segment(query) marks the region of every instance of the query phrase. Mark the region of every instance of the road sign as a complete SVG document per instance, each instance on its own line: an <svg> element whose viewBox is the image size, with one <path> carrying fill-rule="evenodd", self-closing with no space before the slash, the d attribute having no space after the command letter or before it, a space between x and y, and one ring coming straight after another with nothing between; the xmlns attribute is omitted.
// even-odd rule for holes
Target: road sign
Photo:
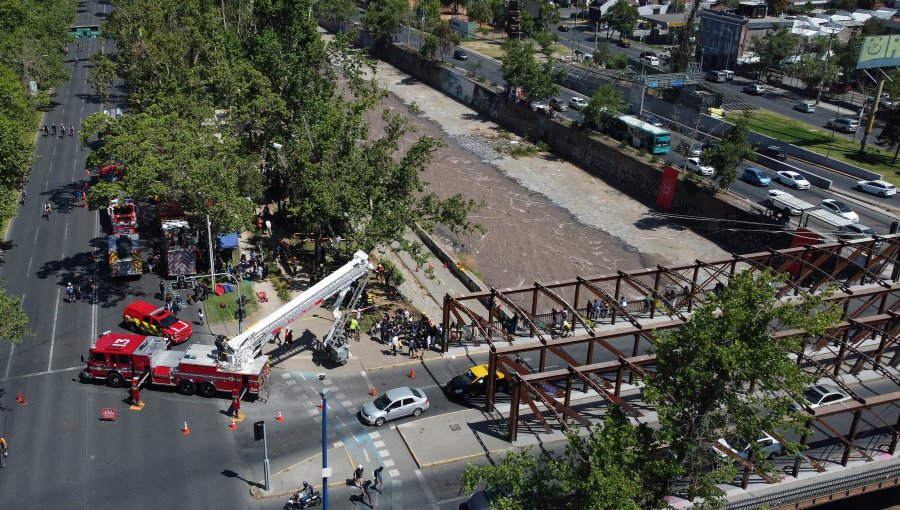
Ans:
<svg viewBox="0 0 900 510"><path fill-rule="evenodd" d="M865 37L861 48L857 63L857 69L864 69L882 67L894 67L900 65L900 35L884 35L882 36L875 36Z"/></svg>
<svg viewBox="0 0 900 510"><path fill-rule="evenodd" d="M658 83L656 82L651 82L646 86L649 88L656 88L658 85Z"/></svg>

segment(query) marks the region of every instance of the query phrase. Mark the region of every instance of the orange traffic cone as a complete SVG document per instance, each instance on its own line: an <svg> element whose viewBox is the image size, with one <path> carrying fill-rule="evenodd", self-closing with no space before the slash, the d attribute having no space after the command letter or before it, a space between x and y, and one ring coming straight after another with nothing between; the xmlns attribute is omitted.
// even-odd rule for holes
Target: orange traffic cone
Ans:
<svg viewBox="0 0 900 510"><path fill-rule="evenodd" d="M85 200L83 204L83 208L87 209L88 208L88 204L86 200Z"/></svg>
<svg viewBox="0 0 900 510"><path fill-rule="evenodd" d="M373 386L370 393L372 397L376 397L377 396L377 392L374 386Z"/></svg>
<svg viewBox="0 0 900 510"><path fill-rule="evenodd" d="M185 420L184 425L182 431L183 435L189 435L190 433L187 422Z"/></svg>
<svg viewBox="0 0 900 510"><path fill-rule="evenodd" d="M236 430L237 429L237 425L234 419L232 417L231 423L228 427L232 430Z"/></svg>
<svg viewBox="0 0 900 510"><path fill-rule="evenodd" d="M24 396L24 395L19 392L17 392L17 397L16 399L18 403L24 406L27 405L27 402Z"/></svg>
<svg viewBox="0 0 900 510"><path fill-rule="evenodd" d="M411 369L409 376L410 379L414 379L415 378L415 374L414 369Z"/></svg>
<svg viewBox="0 0 900 510"><path fill-rule="evenodd" d="M284 420L284 419L281 412L279 410L279 412L275 419L276 419L277 422L283 422Z"/></svg>

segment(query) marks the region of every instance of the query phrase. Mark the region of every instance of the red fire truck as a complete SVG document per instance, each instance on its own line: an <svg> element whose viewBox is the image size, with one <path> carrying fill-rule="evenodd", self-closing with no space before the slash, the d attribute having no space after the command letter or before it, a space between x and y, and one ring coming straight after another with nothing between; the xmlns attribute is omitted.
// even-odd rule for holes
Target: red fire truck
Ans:
<svg viewBox="0 0 900 510"><path fill-rule="evenodd" d="M213 397L219 392L231 393L235 390L257 396L266 383L269 373L268 357L260 357L241 367L220 364L217 347L210 345L192 345L184 352L169 350L169 344L166 338L106 332L91 348L87 366L80 374L82 380L105 380L109 386L119 388L136 376L141 384L148 382L155 385L174 386L182 394L190 395L197 393L205 397Z"/></svg>

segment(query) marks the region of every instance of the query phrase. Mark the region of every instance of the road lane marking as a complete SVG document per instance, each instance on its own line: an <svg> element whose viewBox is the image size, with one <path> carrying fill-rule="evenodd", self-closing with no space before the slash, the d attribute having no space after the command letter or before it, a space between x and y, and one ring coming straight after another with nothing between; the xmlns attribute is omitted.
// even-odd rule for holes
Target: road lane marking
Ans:
<svg viewBox="0 0 900 510"><path fill-rule="evenodd" d="M65 224L64 233L64 240L67 239L68 223L68 219Z"/></svg>
<svg viewBox="0 0 900 510"><path fill-rule="evenodd" d="M55 303L54 317L53 322L51 335L50 350L48 361L48 365L47 372L51 371L52 358L53 354L55 338L57 322L59 305L60 295L60 288L57 288L57 293Z"/></svg>
<svg viewBox="0 0 900 510"><path fill-rule="evenodd" d="M369 457L368 453L366 449L363 449L364 456L366 460L366 462L368 465L371 461Z"/></svg>
<svg viewBox="0 0 900 510"><path fill-rule="evenodd" d="M36 245L36 241L38 236L38 234L40 227L37 227L35 230L34 241L33 239L33 244Z"/></svg>
<svg viewBox="0 0 900 510"><path fill-rule="evenodd" d="M433 508L437 501L425 480L421 470L417 469L414 471L417 478L425 493L429 503Z"/></svg>
<svg viewBox="0 0 900 510"><path fill-rule="evenodd" d="M31 269L33 261L33 257L32 255L29 259L29 262L28 267L26 272L26 276L30 275L31 273ZM22 298L23 300L24 302L24 293Z"/></svg>
<svg viewBox="0 0 900 510"><path fill-rule="evenodd" d="M85 367L82 365L77 366L47 371L38 372L27 374L10 377L6 377L0 381L6 381L26 378L30 378L44 375L48 375L71 371L77 370L81 370Z"/></svg>
<svg viewBox="0 0 900 510"><path fill-rule="evenodd" d="M7 365L5 370L4 379L8 379L11 366L11 362L13 357L15 346L15 344L10 343L10 350Z"/></svg>

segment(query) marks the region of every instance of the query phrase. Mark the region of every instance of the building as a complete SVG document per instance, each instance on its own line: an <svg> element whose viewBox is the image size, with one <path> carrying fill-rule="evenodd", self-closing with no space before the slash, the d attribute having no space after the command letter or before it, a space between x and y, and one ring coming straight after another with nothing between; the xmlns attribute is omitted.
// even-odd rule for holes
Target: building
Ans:
<svg viewBox="0 0 900 510"><path fill-rule="evenodd" d="M749 18L733 13L706 9L699 12L699 27L696 58L700 62L703 70L714 69L726 69L733 70L737 64L738 59L743 55L748 30Z"/></svg>

